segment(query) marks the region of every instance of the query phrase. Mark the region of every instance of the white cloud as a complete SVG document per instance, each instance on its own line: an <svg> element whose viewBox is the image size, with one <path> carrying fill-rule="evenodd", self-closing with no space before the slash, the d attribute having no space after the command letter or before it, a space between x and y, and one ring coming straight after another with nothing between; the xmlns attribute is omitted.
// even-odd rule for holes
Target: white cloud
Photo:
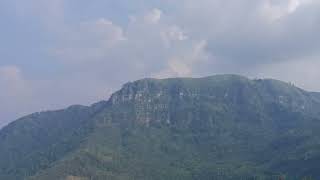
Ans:
<svg viewBox="0 0 320 180"><path fill-rule="evenodd" d="M154 9L145 15L144 18L145 22L155 24L157 24L161 19L162 13L163 15L162 11L156 8Z"/></svg>
<svg viewBox="0 0 320 180"><path fill-rule="evenodd" d="M97 22L91 27L90 28L91 23L87 24L89 29L92 28L93 33L103 36L105 36L105 38L104 40L108 41L109 46L120 41L122 41L126 40L123 30L121 27L116 25L111 21L104 18L101 18L97 20ZM85 26L84 28L86 28Z"/></svg>
<svg viewBox="0 0 320 180"><path fill-rule="evenodd" d="M315 0L289 0L288 7L288 13L294 13L298 8L302 6L313 2Z"/></svg>
<svg viewBox="0 0 320 180"><path fill-rule="evenodd" d="M47 1L39 0L34 0L23 2L12 0L16 5L23 25L29 25L39 29L39 39L43 38L45 48L50 48L50 54L38 59L26 59L21 54L19 64L25 64L25 60L43 62L53 59L57 73L49 78L41 76L42 71L30 73L31 69L26 68L32 76L14 66L0 67L0 106L5 106L7 112L30 112L41 109L50 109L76 103L86 104L105 98L112 92L126 82L150 76L157 77L190 76L209 75L219 73L240 73L251 76L270 77L291 81L295 80L297 84L312 90L319 90L318 77L320 38L316 35L320 29L319 23L320 17L319 2L312 0L203 0L199 1L189 0L174 1L166 0L159 3L148 1L141 1L137 3L126 1L116 5L125 7L112 6L115 1L98 1L94 4L110 4L114 11L106 11L93 12L72 1L58 0ZM35 47L41 45L30 41L30 46L25 49L35 54L38 53ZM89 11L79 15L79 11L83 8ZM9 107L7 100L9 96L17 98L11 98ZM51 28L42 28L41 22ZM34 77L29 79L25 77Z"/></svg>
<svg viewBox="0 0 320 180"><path fill-rule="evenodd" d="M164 69L157 73L153 74L154 77L158 78L179 77L190 76L195 75L194 69L198 63L204 63L209 60L209 56L206 51L207 42L205 41L200 41L198 42L193 44L193 46L189 47L191 49L185 49L187 50L180 52L183 54L178 54L168 60L167 65Z"/></svg>
<svg viewBox="0 0 320 180"><path fill-rule="evenodd" d="M118 45L127 40L124 33L123 29L109 20L104 18L101 18L91 22L82 22L79 26L73 27L69 27L66 33L62 35L61 39L64 39L54 51L55 55L63 60L77 62L89 61L90 62L104 57L114 48Z"/></svg>
<svg viewBox="0 0 320 180"><path fill-rule="evenodd" d="M81 28L71 28L70 34L74 34L81 41L72 41L62 44L71 44L70 48L59 48L68 52L70 56L61 55L61 59L73 59L75 63L83 64L83 66L89 66L88 72L105 74L112 72L117 75L111 78L113 82L116 76L122 82L150 76L159 77L207 75L217 73L233 73L249 71L258 64L282 61L298 55L304 56L296 53L305 52L300 49L313 44L306 41L304 46L299 44L300 40L306 40L313 30L314 24L298 27L303 29L294 31L297 23L293 20L295 12L300 8L310 6L311 0L293 0L279 1L261 0L253 2L249 0L228 2L220 0L195 2L190 0L184 0L175 12L165 13L159 7L138 15L130 16L128 24L117 25L113 22L104 18L88 22L82 23ZM278 20L284 18L275 24L268 20ZM303 13L308 17L307 10L303 8ZM271 16L265 22L264 16ZM96 59L98 63L91 63ZM121 70L114 72L115 68ZM83 59L88 61L80 61Z"/></svg>
<svg viewBox="0 0 320 180"><path fill-rule="evenodd" d="M201 60L201 56L205 52L204 41L187 36L185 31L181 27L166 20L160 21L163 12L156 8L146 12L140 16L130 16L130 23L126 26L120 26L116 25L111 21L103 18L94 21L81 23L80 28L71 28L68 37L66 37L67 42L64 42L57 47L57 54L60 59L72 60L72 63L83 66L88 66L95 70L95 73L99 72L104 73L112 71L120 67L126 73L131 73L131 77L141 78L147 76L151 76L161 71L167 71L164 69L169 68L172 72L166 74L176 75L186 75L191 73L193 61ZM94 63L95 61L100 63Z"/></svg>
<svg viewBox="0 0 320 180"><path fill-rule="evenodd" d="M175 25L176 26L172 26L165 29L161 33L164 43L165 41L166 46L170 47L171 43L175 41L183 41L188 39L188 37L181 28Z"/></svg>
<svg viewBox="0 0 320 180"><path fill-rule="evenodd" d="M270 22L273 22L282 19L280 18L285 18L285 17L294 13L301 7L308 4L313 2L313 0L285 0L281 2L267 0L263 3L261 11L263 16L264 15Z"/></svg>

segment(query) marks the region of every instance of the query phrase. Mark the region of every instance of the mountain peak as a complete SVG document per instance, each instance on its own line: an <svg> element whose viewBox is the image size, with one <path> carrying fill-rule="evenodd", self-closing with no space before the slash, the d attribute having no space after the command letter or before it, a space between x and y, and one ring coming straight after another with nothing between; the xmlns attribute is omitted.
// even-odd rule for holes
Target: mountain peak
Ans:
<svg viewBox="0 0 320 180"><path fill-rule="evenodd" d="M228 91L239 92L243 92L243 88L247 88L248 91L266 91L262 93L271 93L294 96L298 94L300 95L306 92L292 85L292 84L272 79L258 79L252 80L246 77L240 75L228 74L224 75L216 75L198 78L178 78L158 79L148 78L139 80L132 82L127 83L118 91L111 96L110 100L114 103L124 102L134 100L142 96L158 96L164 93L169 94L172 96L179 96L182 94L186 95L191 94L195 95L201 93L215 93L219 96L224 96Z"/></svg>
<svg viewBox="0 0 320 180"><path fill-rule="evenodd" d="M285 82L269 79L252 80L239 75L217 75L199 78L144 79L128 83L112 95L108 101L102 101L91 106L72 106L64 110L44 112L38 115L24 117L0 131L0 179L14 180L18 179L37 180L46 179L50 180L71 178L90 179L141 179L146 180L175 179L179 178L188 180L199 179L203 180L216 179L234 180L239 179L271 179L276 175L284 173L291 177L302 177L311 175L320 179L319 156L320 101L318 93L310 93Z"/></svg>
<svg viewBox="0 0 320 180"><path fill-rule="evenodd" d="M186 104L190 103L197 104L205 101L209 104L223 106L229 110L231 109L239 111L243 111L243 107L247 107L246 111L263 111L264 106L272 106L272 104L276 104L283 108L293 111L304 113L312 115L320 114L314 107L319 104L311 94L288 83L271 79L266 79L252 80L243 76L235 75L216 75L200 78L180 78L158 79L143 79L125 84L122 89L112 95L110 101L113 106L119 107L122 105L132 105L132 110L136 113L134 122L140 122L147 125L153 122L159 122L164 121L171 124L173 118L170 115L170 111L178 106L182 108Z"/></svg>

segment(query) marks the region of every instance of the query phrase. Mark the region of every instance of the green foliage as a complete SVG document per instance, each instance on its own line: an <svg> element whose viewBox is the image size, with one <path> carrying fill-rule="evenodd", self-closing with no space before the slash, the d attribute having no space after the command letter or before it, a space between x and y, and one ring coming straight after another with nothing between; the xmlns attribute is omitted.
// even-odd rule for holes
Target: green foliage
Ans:
<svg viewBox="0 0 320 180"><path fill-rule="evenodd" d="M101 102L90 107L74 106L65 110L36 114L20 119L0 131L0 179L54 180L58 179L127 180L226 180L273 180L284 179L295 180L312 177L320 178L320 145L320 118L320 102L316 93L309 93L286 83L274 80L250 80L244 77L233 75L222 75L198 79L182 78L161 80L146 79L127 84L112 96L108 102Z"/></svg>

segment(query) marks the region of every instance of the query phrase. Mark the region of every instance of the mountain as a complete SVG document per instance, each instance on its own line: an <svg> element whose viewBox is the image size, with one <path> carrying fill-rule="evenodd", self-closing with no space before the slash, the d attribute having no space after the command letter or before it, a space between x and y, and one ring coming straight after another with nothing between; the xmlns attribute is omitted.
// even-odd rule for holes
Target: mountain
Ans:
<svg viewBox="0 0 320 180"><path fill-rule="evenodd" d="M294 180L309 177L320 179L320 93L308 92L285 82L269 79L252 80L245 77L234 75L218 75L202 78L145 79L125 84L122 89L112 95L108 101L103 101L90 106L72 106L64 110L36 113L22 118L8 125L0 131L0 179L13 180L74 180L164 180L228 180L251 179L272 180L281 177Z"/></svg>

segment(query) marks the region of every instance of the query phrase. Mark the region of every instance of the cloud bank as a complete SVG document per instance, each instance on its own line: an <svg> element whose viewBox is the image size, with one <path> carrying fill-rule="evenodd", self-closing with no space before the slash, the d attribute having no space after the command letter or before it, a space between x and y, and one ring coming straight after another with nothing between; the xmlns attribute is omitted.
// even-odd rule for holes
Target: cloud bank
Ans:
<svg viewBox="0 0 320 180"><path fill-rule="evenodd" d="M93 2L57 0L33 0L26 2L15 0L5 0L0 3L0 20L7 23L7 27L0 30L0 36L3 40L0 44L0 125L25 114L40 110L61 108L73 104L89 104L107 97L125 82L147 77L162 78L188 76L196 77L224 73L236 73L255 78L275 78L292 82L308 90L320 91L318 81L320 73L316 67L320 67L320 36L317 35L320 29L320 2L313 0L209 0L186 0L116 1L112 0L108 1L98 0Z"/></svg>

